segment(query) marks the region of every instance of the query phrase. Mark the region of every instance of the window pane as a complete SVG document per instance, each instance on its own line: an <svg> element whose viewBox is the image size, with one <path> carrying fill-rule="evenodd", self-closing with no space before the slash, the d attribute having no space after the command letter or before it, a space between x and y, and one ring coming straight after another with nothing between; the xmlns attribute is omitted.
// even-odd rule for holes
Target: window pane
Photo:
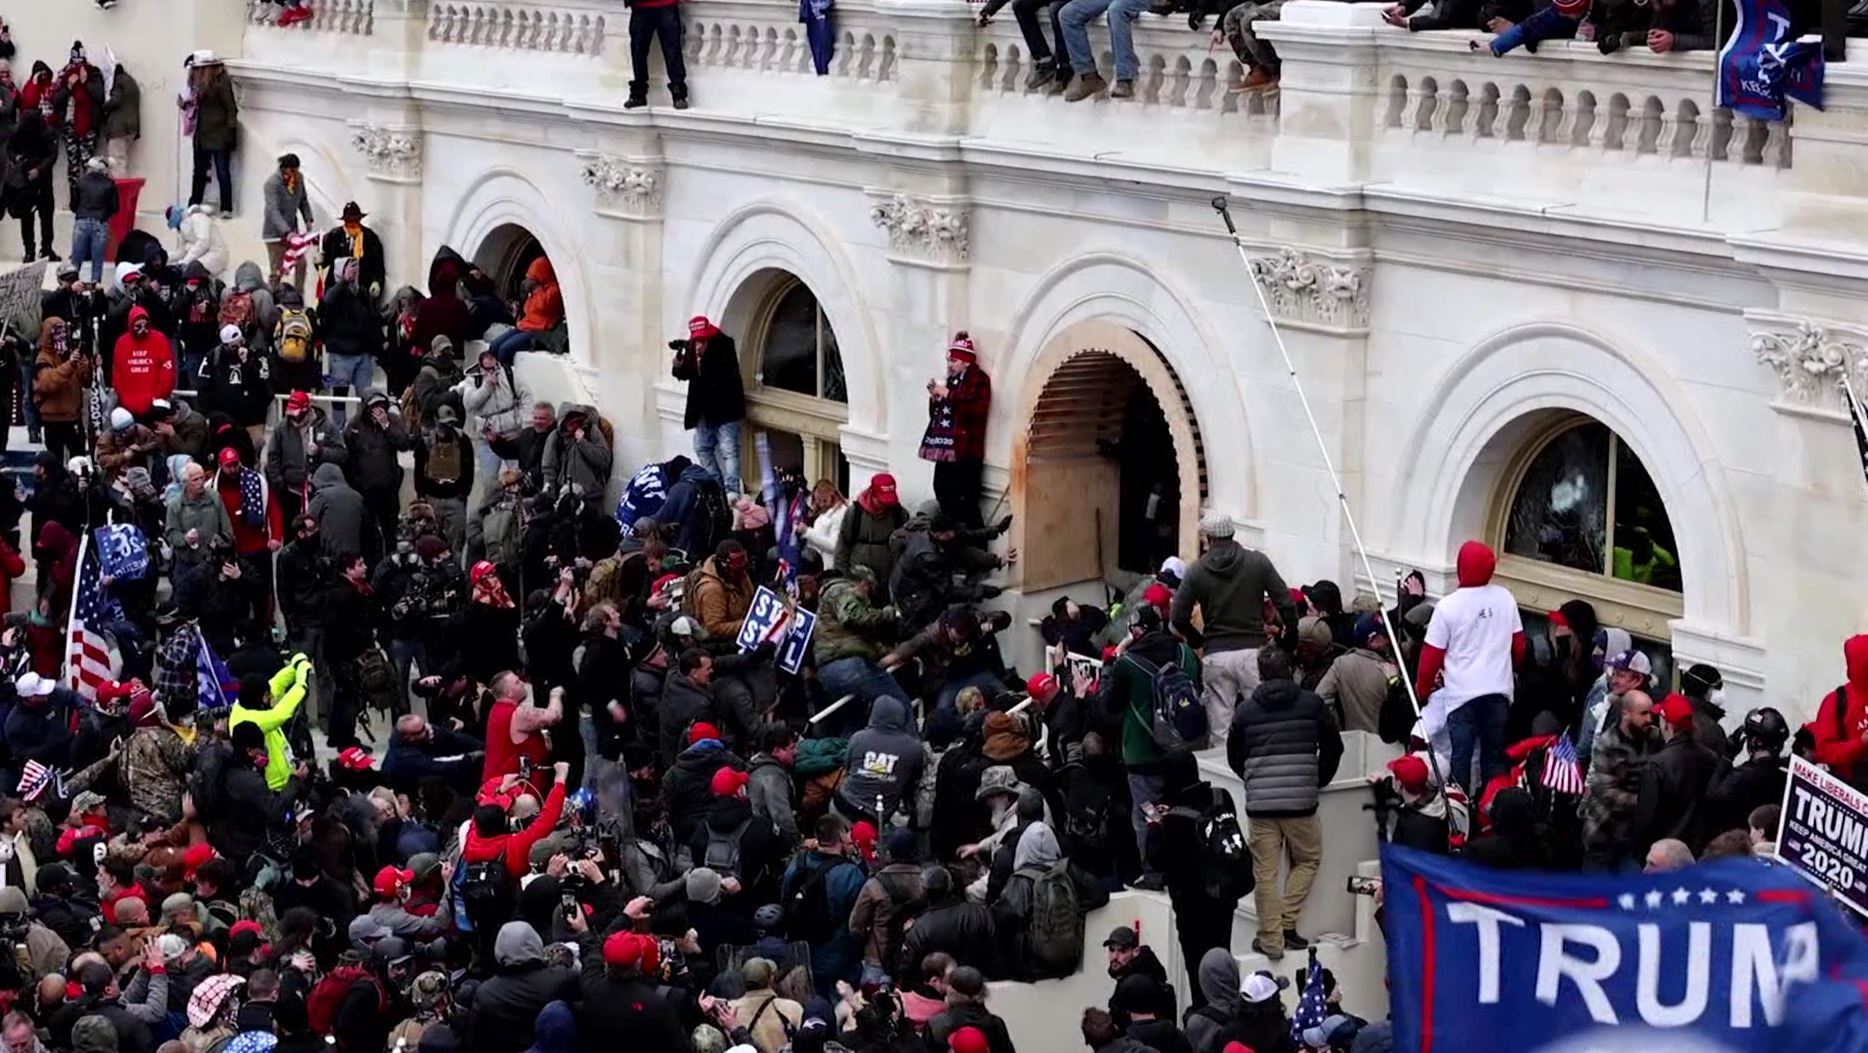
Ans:
<svg viewBox="0 0 1868 1053"><path fill-rule="evenodd" d="M1600 424L1587 424L1561 434L1536 456L1512 500L1506 532L1506 552L1585 571L1603 574L1605 567L1607 496L1607 471L1610 454L1610 432Z"/></svg>
<svg viewBox="0 0 1868 1053"><path fill-rule="evenodd" d="M820 313L820 318L823 355L823 399L839 403L847 403L847 387L841 358L836 336L827 319Z"/></svg>
<svg viewBox="0 0 1868 1053"><path fill-rule="evenodd" d="M1613 577L1675 591L1681 591L1679 568L1675 554L1675 539L1659 495L1649 475L1626 444L1617 441Z"/></svg>
<svg viewBox="0 0 1868 1053"><path fill-rule="evenodd" d="M816 396L816 301L809 289L799 283L783 296L773 314L760 360L763 386Z"/></svg>

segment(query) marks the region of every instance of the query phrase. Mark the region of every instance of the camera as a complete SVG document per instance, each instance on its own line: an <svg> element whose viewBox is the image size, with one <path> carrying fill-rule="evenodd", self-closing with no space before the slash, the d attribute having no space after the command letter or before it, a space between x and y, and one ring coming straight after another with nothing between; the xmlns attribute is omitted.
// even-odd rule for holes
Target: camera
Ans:
<svg viewBox="0 0 1868 1053"><path fill-rule="evenodd" d="M690 350L690 341L686 339L675 339L669 341L667 346L674 351L684 353Z"/></svg>

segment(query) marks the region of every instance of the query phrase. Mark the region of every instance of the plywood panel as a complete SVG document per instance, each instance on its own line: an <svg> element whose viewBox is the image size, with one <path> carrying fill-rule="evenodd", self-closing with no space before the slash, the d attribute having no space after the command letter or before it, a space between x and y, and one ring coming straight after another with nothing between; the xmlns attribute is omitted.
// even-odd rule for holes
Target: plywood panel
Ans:
<svg viewBox="0 0 1868 1053"><path fill-rule="evenodd" d="M1097 511L1103 525L1102 552L1106 562L1114 559L1116 512L1119 495L1119 471L1116 463L1102 458L1032 459L1015 518L1014 544L1020 552L1021 588L1031 590L1104 577L1105 568L1098 565Z"/></svg>

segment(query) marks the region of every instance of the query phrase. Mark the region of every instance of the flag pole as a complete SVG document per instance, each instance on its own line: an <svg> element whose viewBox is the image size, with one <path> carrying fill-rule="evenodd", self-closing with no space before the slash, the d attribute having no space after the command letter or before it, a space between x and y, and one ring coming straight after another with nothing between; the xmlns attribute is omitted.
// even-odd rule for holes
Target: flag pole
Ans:
<svg viewBox="0 0 1868 1053"><path fill-rule="evenodd" d="M1230 213L1228 196L1213 197L1211 204L1225 224L1228 234L1245 266L1266 322L1297 395L1325 467L1331 478L1339 505L1361 564L1362 571L1378 599L1378 612L1394 653L1398 669L1416 717L1421 716L1421 705L1413 681L1400 652L1399 642L1385 605L1380 604L1380 580L1375 574L1340 476L1337 471L1314 412L1272 311L1261 280Z"/></svg>

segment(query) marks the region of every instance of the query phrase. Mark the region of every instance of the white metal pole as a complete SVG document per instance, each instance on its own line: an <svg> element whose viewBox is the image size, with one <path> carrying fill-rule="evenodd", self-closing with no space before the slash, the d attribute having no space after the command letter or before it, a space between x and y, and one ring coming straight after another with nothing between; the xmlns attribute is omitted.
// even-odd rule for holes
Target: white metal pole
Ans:
<svg viewBox="0 0 1868 1053"><path fill-rule="evenodd" d="M1412 678L1400 651L1400 640L1388 616L1387 609L1380 601L1380 581L1374 572L1344 488L1302 383L1271 309L1262 283L1247 249L1230 214L1228 198L1222 195L1214 198L1211 203L1222 219L1250 278L1266 321L1302 407L1333 486L1365 575L1378 601L1378 610L1403 682L1417 718L1421 709Z"/></svg>

